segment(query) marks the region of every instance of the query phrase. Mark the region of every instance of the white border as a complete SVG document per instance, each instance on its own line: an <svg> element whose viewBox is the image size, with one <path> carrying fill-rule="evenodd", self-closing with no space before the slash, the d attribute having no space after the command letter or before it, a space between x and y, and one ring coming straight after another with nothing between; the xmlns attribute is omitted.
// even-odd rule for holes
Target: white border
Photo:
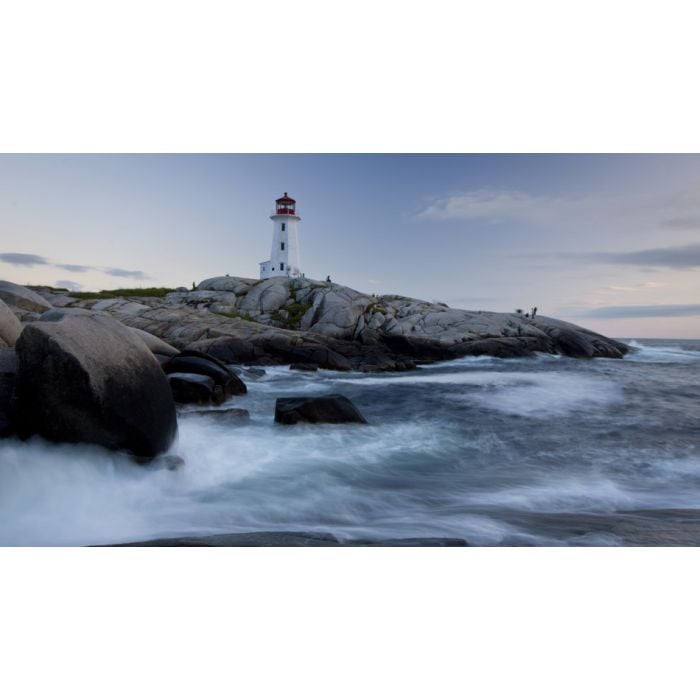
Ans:
<svg viewBox="0 0 700 700"><path fill-rule="evenodd" d="M3 4L0 48L3 106L0 112L0 150L15 152L233 151L238 152L414 152L699 151L696 18L694 5L676 1L504 2L308 2L108 2L62 1ZM2 618L0 685L8 698L280 698L528 698L689 697L696 692L697 550L216 550L3 550L0 595Z"/></svg>

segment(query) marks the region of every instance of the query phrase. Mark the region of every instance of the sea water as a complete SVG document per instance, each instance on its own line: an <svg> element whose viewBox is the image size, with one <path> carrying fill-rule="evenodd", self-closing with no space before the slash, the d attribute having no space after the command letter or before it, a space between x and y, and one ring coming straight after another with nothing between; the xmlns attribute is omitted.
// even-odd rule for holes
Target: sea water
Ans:
<svg viewBox="0 0 700 700"><path fill-rule="evenodd" d="M123 455L92 446L52 445L40 439L0 441L0 545L77 545L125 542L173 536L263 531L324 531L342 539L378 539L412 537L460 537L475 545L608 545L636 543L615 518L653 514L660 539L640 542L664 544L665 520L700 508L700 341L631 341L634 352L623 360L581 360L544 355L520 359L468 358L427 366L405 373L370 374L323 371L307 373L272 367L262 379L248 382L249 393L223 406L248 409L252 420L238 424L188 410L179 417L179 436L171 451L185 459L177 470L138 467ZM350 398L367 418L370 425L276 425L273 420L276 397L341 393Z"/></svg>

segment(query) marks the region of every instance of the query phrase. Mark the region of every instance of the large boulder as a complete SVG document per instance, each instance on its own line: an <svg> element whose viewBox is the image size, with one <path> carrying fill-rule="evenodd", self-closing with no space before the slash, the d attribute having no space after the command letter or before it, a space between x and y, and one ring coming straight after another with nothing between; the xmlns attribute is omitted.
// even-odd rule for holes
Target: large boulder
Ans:
<svg viewBox="0 0 700 700"><path fill-rule="evenodd" d="M0 300L4 301L7 305L20 310L41 313L51 308L51 305L41 296L32 290L8 281L0 280Z"/></svg>
<svg viewBox="0 0 700 700"><path fill-rule="evenodd" d="M14 426L13 407L15 391L17 370L17 359L15 351L11 349L0 349L0 437L6 437L10 435L14 432Z"/></svg>
<svg viewBox="0 0 700 700"><path fill-rule="evenodd" d="M15 344L22 331L22 326L16 315L12 311L1 299L0 302L0 347L11 346Z"/></svg>
<svg viewBox="0 0 700 700"><path fill-rule="evenodd" d="M298 397L278 398L276 402L275 415L275 421L282 424L291 425L301 422L310 423L359 423L366 424L367 420L347 397L340 395L334 394L315 397Z"/></svg>
<svg viewBox="0 0 700 700"><path fill-rule="evenodd" d="M158 358L170 358L175 356L180 352L176 348L162 340L156 336L148 332L134 327L129 328L135 336L148 347L149 350Z"/></svg>
<svg viewBox="0 0 700 700"><path fill-rule="evenodd" d="M177 428L175 406L168 382L157 361L143 343L137 342L131 330L115 320L99 315L89 316L67 316L56 322L37 322L26 326L16 345L18 359L17 400L17 422L21 437L38 434L51 441L96 443L111 449L122 449L141 457L150 458L168 449L174 439Z"/></svg>

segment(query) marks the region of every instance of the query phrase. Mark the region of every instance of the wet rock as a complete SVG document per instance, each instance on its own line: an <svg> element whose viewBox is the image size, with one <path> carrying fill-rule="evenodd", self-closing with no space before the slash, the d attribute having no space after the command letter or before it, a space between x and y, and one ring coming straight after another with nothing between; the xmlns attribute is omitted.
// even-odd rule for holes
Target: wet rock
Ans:
<svg viewBox="0 0 700 700"><path fill-rule="evenodd" d="M229 397L247 393L247 388L244 382L224 364L215 358L199 351L187 350L172 358L164 367L166 374L179 373L185 373L200 374L211 378L217 386L221 387L224 397Z"/></svg>
<svg viewBox="0 0 700 700"><path fill-rule="evenodd" d="M241 376L247 380L251 380L255 381L265 376L267 372L263 369L258 367L243 367L240 372Z"/></svg>
<svg viewBox="0 0 700 700"><path fill-rule="evenodd" d="M18 372L16 395L18 431L22 437L38 434L51 441L95 443L111 449L125 450L139 456L150 458L167 450L175 437L177 427L174 401L167 380L154 357L142 343L137 343L131 331L115 320L100 316L68 316L57 322L38 322L27 326L17 342Z"/></svg>
<svg viewBox="0 0 700 700"><path fill-rule="evenodd" d="M173 398L177 404L200 404L223 403L223 396L215 394L216 383L211 377L200 374L177 372L167 375L168 382L172 391Z"/></svg>
<svg viewBox="0 0 700 700"><path fill-rule="evenodd" d="M314 372L318 371L319 367L314 363L294 363L290 365L290 370L300 371L307 372Z"/></svg>
<svg viewBox="0 0 700 700"><path fill-rule="evenodd" d="M111 546L144 547L281 547L441 547L469 546L466 540L459 538L420 537L377 540L340 540L330 533L302 532L273 532L253 532L169 538L119 544Z"/></svg>
<svg viewBox="0 0 700 700"><path fill-rule="evenodd" d="M301 422L308 423L356 423L367 424L366 420L352 402L345 396L335 394L315 397L299 397L277 398L275 413L275 421L282 424L289 425Z"/></svg>
<svg viewBox="0 0 700 700"><path fill-rule="evenodd" d="M22 331L22 326L18 318L8 306L0 299L0 347L9 347L14 346Z"/></svg>

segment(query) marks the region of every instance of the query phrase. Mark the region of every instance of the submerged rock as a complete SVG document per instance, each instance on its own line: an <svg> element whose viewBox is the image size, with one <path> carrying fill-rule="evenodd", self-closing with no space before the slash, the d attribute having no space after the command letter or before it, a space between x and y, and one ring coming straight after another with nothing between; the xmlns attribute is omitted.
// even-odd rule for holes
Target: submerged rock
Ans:
<svg viewBox="0 0 700 700"><path fill-rule="evenodd" d="M299 397L277 398L275 413L275 421L282 424L289 425L301 422L310 423L356 423L367 424L367 421L351 401L345 396L336 394L316 397Z"/></svg>
<svg viewBox="0 0 700 700"><path fill-rule="evenodd" d="M178 372L167 375L168 382L172 391L173 397L176 403L183 404L209 404L214 403L219 404L223 402L224 398L222 392L216 392L216 385L214 380L210 377L206 375L182 372Z"/></svg>
<svg viewBox="0 0 700 700"><path fill-rule="evenodd" d="M317 364L313 363L294 363L290 365L290 370L298 371L311 372L316 372L319 368Z"/></svg>
<svg viewBox="0 0 700 700"><path fill-rule="evenodd" d="M249 410L237 408L227 408L225 409L216 409L189 411L184 415L195 416L204 416L212 418L222 423L240 423L250 421L250 415Z"/></svg>
<svg viewBox="0 0 700 700"><path fill-rule="evenodd" d="M143 343L136 342L132 331L110 317L96 316L67 316L57 322L39 322L27 325L18 341L17 418L19 434L25 438L35 433L56 442L93 443L112 449L123 449L135 455L149 458L167 450L175 436L177 427L174 401L167 380L158 363Z"/></svg>

